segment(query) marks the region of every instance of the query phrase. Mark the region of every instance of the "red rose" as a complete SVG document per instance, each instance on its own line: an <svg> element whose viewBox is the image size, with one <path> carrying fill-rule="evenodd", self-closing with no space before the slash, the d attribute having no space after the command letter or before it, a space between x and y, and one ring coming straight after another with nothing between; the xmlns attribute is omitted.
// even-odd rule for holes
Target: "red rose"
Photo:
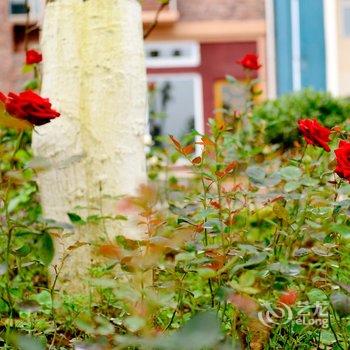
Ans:
<svg viewBox="0 0 350 350"><path fill-rule="evenodd" d="M309 144L321 147L328 152L331 150L328 144L330 141L330 135L331 131L327 128L322 126L316 119L303 119L298 121L299 131L303 134L305 141Z"/></svg>
<svg viewBox="0 0 350 350"><path fill-rule="evenodd" d="M43 125L60 116L61 114L51 108L51 104L48 99L45 99L30 90L18 94L9 93L8 98L2 94L0 95L0 99L4 102L6 111L14 117L19 119L26 120L35 125Z"/></svg>
<svg viewBox="0 0 350 350"><path fill-rule="evenodd" d="M284 292L282 295L281 294L278 300L279 303L287 305L291 305L295 304L295 303L297 299L298 295L297 291L292 290Z"/></svg>
<svg viewBox="0 0 350 350"><path fill-rule="evenodd" d="M37 64L41 62L42 60L42 54L39 52L35 50L28 50L26 53L26 64L28 65Z"/></svg>
<svg viewBox="0 0 350 350"><path fill-rule="evenodd" d="M148 85L148 91L150 92L154 92L156 89L156 83L152 82L149 82Z"/></svg>
<svg viewBox="0 0 350 350"><path fill-rule="evenodd" d="M350 183L350 142L349 142L342 140L339 143L338 149L335 150L335 152L337 164L335 171L340 177L349 181Z"/></svg>
<svg viewBox="0 0 350 350"><path fill-rule="evenodd" d="M247 54L240 60L236 62L241 65L244 68L250 70L257 70L261 68L262 66L258 61L258 56L254 54Z"/></svg>
<svg viewBox="0 0 350 350"><path fill-rule="evenodd" d="M7 98L6 97L3 93L0 92L0 102L4 103L5 104Z"/></svg>

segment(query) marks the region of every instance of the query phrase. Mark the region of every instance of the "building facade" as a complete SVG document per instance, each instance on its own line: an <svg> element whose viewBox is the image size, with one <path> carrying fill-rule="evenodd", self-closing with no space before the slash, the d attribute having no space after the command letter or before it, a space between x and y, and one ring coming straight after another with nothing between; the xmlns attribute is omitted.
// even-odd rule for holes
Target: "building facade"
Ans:
<svg viewBox="0 0 350 350"><path fill-rule="evenodd" d="M269 60L275 54L275 94L279 95L309 87L322 91L326 90L337 96L350 96L350 0L267 0L267 23L268 41L273 48Z"/></svg>
<svg viewBox="0 0 350 350"><path fill-rule="evenodd" d="M157 87L152 106L157 111L157 115L167 115L159 122L162 134L172 133L179 136L194 127L199 131L205 131L208 118L213 115L214 109L224 106L226 98L237 102L237 109L241 100L242 92L227 85L225 79L226 75L235 76L238 80L244 78L244 72L236 62L247 53L257 53L263 66L259 73L262 86L265 92L268 84L266 77L266 41L265 0L171 0L170 5L160 13L157 26L147 38L145 44L146 59L149 81ZM21 72L24 56L24 35L26 20L24 0L0 0L0 7L0 58L2 63L0 69L0 91L20 90L23 82ZM40 26L45 0L28 0L31 8L30 24L29 47L38 47ZM154 21L160 3L155 0L143 0L143 18L145 33Z"/></svg>
<svg viewBox="0 0 350 350"><path fill-rule="evenodd" d="M162 134L172 133L179 137L186 133L194 127L199 131L205 131L209 117L213 116L214 110L225 106L226 101L236 104L237 109L241 109L242 93L238 87L228 86L225 77L230 74L239 80L245 78L242 68L235 62L247 53L257 53L264 67L258 72L262 83L262 87L266 92L266 41L265 0L179 0L173 1L168 11L161 16L157 27L147 39L145 46L149 80L156 85L158 93L153 106L161 115L164 114L168 117L158 123Z"/></svg>
<svg viewBox="0 0 350 350"><path fill-rule="evenodd" d="M327 0L328 17L326 23L327 24L326 28L330 34L327 43L328 54L331 65L329 66L327 71L330 81L330 87L335 94L343 96L350 96L350 0Z"/></svg>

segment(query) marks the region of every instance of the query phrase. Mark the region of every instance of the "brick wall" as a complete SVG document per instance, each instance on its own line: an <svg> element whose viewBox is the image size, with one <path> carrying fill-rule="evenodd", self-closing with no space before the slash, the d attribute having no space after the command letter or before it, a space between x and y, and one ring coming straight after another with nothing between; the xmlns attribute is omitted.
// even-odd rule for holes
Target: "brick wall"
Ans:
<svg viewBox="0 0 350 350"><path fill-rule="evenodd" d="M264 19L264 0L177 0L177 3L181 21L224 20L237 20ZM18 39L18 28L15 30L9 21L8 14L8 0L0 0L0 91L20 90L27 77L21 76L21 69L24 59L23 40ZM144 10L156 10L159 6L158 0L143 0ZM29 47L36 47L38 40L38 32L33 32L29 40Z"/></svg>
<svg viewBox="0 0 350 350"><path fill-rule="evenodd" d="M144 10L149 11L155 11L159 8L160 4L161 3L156 0L143 0L142 2L142 6Z"/></svg>
<svg viewBox="0 0 350 350"><path fill-rule="evenodd" d="M22 72L22 67L25 61L24 36L25 29L24 25L15 25L10 22L8 14L8 0L0 0L0 90L6 93L9 91L21 91L24 83L31 78L32 74L28 74L24 75ZM36 30L31 31L28 37L28 44L29 48L37 48L39 39L39 30Z"/></svg>
<svg viewBox="0 0 350 350"><path fill-rule="evenodd" d="M177 0L181 21L210 20L216 20L220 19L225 20L249 20L264 19L265 15L265 0Z"/></svg>
<svg viewBox="0 0 350 350"><path fill-rule="evenodd" d="M13 50L12 27L8 20L8 5L7 0L0 0L0 20L1 26L0 35L0 91L8 92L12 88L13 84L13 56L12 58Z"/></svg>

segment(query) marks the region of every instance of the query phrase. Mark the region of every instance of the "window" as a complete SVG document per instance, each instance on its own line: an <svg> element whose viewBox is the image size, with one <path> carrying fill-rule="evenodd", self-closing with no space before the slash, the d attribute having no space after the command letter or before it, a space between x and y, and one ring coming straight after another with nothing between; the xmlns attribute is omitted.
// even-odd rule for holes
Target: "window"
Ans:
<svg viewBox="0 0 350 350"><path fill-rule="evenodd" d="M145 45L145 50L147 67L151 68L182 67L195 67L200 65L200 47L198 43L194 42L147 42Z"/></svg>
<svg viewBox="0 0 350 350"><path fill-rule="evenodd" d="M194 129L200 132L204 130L203 120L202 99L202 86L201 77L197 74L186 73L182 74L156 74L148 76L149 84L152 86L150 94L149 109L149 121L150 133L158 144L162 143L157 141L157 136L166 136L171 134L180 139Z"/></svg>
<svg viewBox="0 0 350 350"><path fill-rule="evenodd" d="M12 1L10 4L10 12L12 15L25 14L26 14L26 7L24 2L18 2Z"/></svg>
<svg viewBox="0 0 350 350"><path fill-rule="evenodd" d="M9 0L9 12L11 21L21 24L22 23L24 24L26 20L26 11L25 0ZM41 20L43 14L44 4L43 0L27 0L30 8L30 22L36 22Z"/></svg>
<svg viewBox="0 0 350 350"><path fill-rule="evenodd" d="M348 0L343 0L342 2L341 11L342 31L343 36L349 38L350 38L350 1Z"/></svg>
<svg viewBox="0 0 350 350"><path fill-rule="evenodd" d="M144 11L157 11L160 5L160 3L153 0L143 0L142 4L143 10ZM167 8L171 11L177 11L177 0L171 0Z"/></svg>
<svg viewBox="0 0 350 350"><path fill-rule="evenodd" d="M226 110L230 110L232 109L237 111L241 111L245 109L246 101L246 91L244 87L240 84L231 84L227 82L228 81L223 79L221 80L217 80L214 85L214 97L215 107L218 112L217 113L221 114L223 109Z"/></svg>

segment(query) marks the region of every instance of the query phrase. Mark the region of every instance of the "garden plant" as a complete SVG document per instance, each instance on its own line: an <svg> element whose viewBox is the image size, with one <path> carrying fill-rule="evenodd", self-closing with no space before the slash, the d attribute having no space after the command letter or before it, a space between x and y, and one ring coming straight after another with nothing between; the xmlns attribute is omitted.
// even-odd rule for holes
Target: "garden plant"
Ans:
<svg viewBox="0 0 350 350"><path fill-rule="evenodd" d="M61 117L49 101L33 90L40 88L40 71L41 53L32 50L27 52L25 70L34 74L22 93L0 94L1 147L0 231L0 346L4 349L40 350L45 349L186 349L190 350L211 349L350 349L350 199L350 142L344 116L331 125L323 119L297 117L292 123L302 138L291 147L282 149L264 141L271 124L256 117L255 104L261 93L253 73L261 67L257 56L248 54L238 62L247 75L241 83L228 76L230 84L242 84L246 92L246 108L242 111L222 110L209 120L209 132L203 135L195 131L181 140L169 135L167 148L150 148L148 159L149 182L140 187L137 195L120 198L115 203L115 220L127 221L130 216L137 217L140 239L130 239L118 231L112 239L101 230L92 241L74 241L56 261L54 243L71 236L75 230L93 226L97 230L102 229L100 223L112 219L97 215L85 217L78 209L68 213L70 225L45 219L41 213L35 177L47 166L47 160L33 157L30 147L31 133L40 132L40 126ZM70 255L89 245L98 259L88 267L89 275L81 282L81 291L72 294L61 286L61 270L70 266Z"/></svg>

